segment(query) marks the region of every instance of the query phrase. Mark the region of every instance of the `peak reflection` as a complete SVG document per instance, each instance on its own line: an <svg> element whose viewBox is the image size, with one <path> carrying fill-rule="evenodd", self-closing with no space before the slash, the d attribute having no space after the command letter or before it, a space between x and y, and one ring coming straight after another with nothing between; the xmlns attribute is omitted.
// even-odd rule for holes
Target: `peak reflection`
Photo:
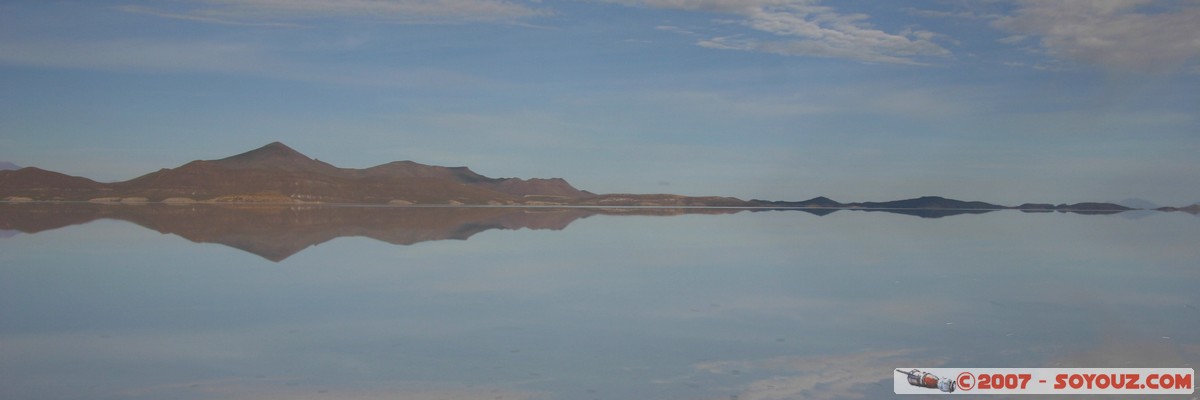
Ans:
<svg viewBox="0 0 1200 400"><path fill-rule="evenodd" d="M341 206L199 205L183 205L20 204L0 207L0 229L34 233L105 219L123 220L166 234L173 234L197 243L217 243L248 252L272 261L279 262L309 247L340 237L366 237L397 245L408 245L435 240L466 240L478 233L492 229L515 230L524 228L538 230L562 230L575 220L599 214L616 215L675 215L687 213L726 214L741 211L734 209L622 209L475 207L379 207Z"/></svg>

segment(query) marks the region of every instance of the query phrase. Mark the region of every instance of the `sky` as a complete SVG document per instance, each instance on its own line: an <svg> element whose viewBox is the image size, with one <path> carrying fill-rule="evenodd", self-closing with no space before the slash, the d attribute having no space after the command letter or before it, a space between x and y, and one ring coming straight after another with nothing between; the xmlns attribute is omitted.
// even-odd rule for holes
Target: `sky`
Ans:
<svg viewBox="0 0 1200 400"><path fill-rule="evenodd" d="M132 1L7 1L0 2L0 160L106 181L120 181L197 159L219 159L279 140L307 155L342 167L363 168L401 159L442 166L465 166L491 177L562 177L577 187L599 193L669 193L799 201L823 195L841 201L879 201L933 195L1011 205L1032 202L1065 203L1143 198L1163 206L1200 203L1200 1L1025 1L606 0L592 1L442 0L260 0Z"/></svg>

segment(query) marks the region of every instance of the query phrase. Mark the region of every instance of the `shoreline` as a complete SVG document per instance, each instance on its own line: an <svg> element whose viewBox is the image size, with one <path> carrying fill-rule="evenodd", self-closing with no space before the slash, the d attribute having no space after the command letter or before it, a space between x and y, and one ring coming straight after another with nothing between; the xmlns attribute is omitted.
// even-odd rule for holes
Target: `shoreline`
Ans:
<svg viewBox="0 0 1200 400"><path fill-rule="evenodd" d="M827 210L831 211L850 210L875 211L974 211L985 212L1013 210L1029 213L1070 212L1104 212L1149 211L1170 212L1179 210L1147 209L1134 208L1125 210L1091 209L1024 209L1017 207L975 208L921 207L908 208L896 207L863 207L859 206L839 207L769 206L715 206L621 205L553 204L400 204L378 203L336 203L314 202L265 202L197 201L184 202L172 201L126 200L126 199L98 201L94 200L20 200L0 199L0 204L49 204L115 206L137 206L154 205L177 206L225 206L318 207L402 208L488 208L571 209L699 209L752 210Z"/></svg>

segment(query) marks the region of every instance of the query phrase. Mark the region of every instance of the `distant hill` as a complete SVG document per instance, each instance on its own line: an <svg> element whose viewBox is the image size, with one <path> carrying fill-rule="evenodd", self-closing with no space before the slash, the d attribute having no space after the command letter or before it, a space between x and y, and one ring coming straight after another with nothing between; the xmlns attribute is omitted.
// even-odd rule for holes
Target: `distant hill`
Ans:
<svg viewBox="0 0 1200 400"><path fill-rule="evenodd" d="M1053 205L1048 203L1026 203L1012 208L1027 212L1051 212L1055 211L1085 214L1111 214L1133 210L1136 208L1127 207L1119 204L1094 202L1084 202L1082 203Z"/></svg>
<svg viewBox="0 0 1200 400"><path fill-rule="evenodd" d="M466 167L447 167L427 165L411 161L397 161L363 169L341 168L307 156L278 141L253 150L216 160L196 160L174 168L165 168L124 182L106 183L31 167L0 171L0 200L11 202L42 201L85 201L99 203L293 203L424 205L489 205L639 207L732 207L770 209L801 209L816 215L825 215L840 210L879 210L931 218L962 214L974 214L1013 208L979 201L965 201L933 196L891 201L843 203L822 196L802 201L741 200L733 197L703 196L685 196L670 194L596 194L576 188L562 178L493 178L481 175ZM1055 211L1098 214L1122 212L1134 208L1112 203L1083 203L1069 204L1027 203L1014 208L1029 212ZM1192 211L1193 207L1169 210Z"/></svg>
<svg viewBox="0 0 1200 400"><path fill-rule="evenodd" d="M1155 210L1162 211L1179 211L1189 213L1195 215L1200 214L1200 203L1196 203L1191 205L1183 207L1160 207Z"/></svg>
<svg viewBox="0 0 1200 400"><path fill-rule="evenodd" d="M21 168L21 167L17 165L10 162L4 161L0 161L0 171L7 170L16 170Z"/></svg>
<svg viewBox="0 0 1200 400"><path fill-rule="evenodd" d="M1084 203L1066 204L1060 204L1054 207L1056 210L1088 214L1110 214L1132 210L1133 208L1111 203L1082 202Z"/></svg>
<svg viewBox="0 0 1200 400"><path fill-rule="evenodd" d="M780 207L803 208L845 208L847 205L822 196L802 201L771 201L754 199L749 202L764 207Z"/></svg>
<svg viewBox="0 0 1200 400"><path fill-rule="evenodd" d="M1160 207L1160 206L1148 200L1137 198L1128 198L1114 203L1119 205L1133 209L1148 210L1152 210Z"/></svg>
<svg viewBox="0 0 1200 400"><path fill-rule="evenodd" d="M841 203L822 196L802 201L776 201L752 200L751 202L762 206L816 208L875 209L931 209L954 210L1000 210L1008 207L977 201L964 201L935 196L928 196L910 199L880 202Z"/></svg>
<svg viewBox="0 0 1200 400"><path fill-rule="evenodd" d="M978 201L964 201L951 199L935 196L927 196L918 198L894 201L880 202L852 203L847 206L858 208L885 209L933 209L956 210L999 210L1007 207Z"/></svg>

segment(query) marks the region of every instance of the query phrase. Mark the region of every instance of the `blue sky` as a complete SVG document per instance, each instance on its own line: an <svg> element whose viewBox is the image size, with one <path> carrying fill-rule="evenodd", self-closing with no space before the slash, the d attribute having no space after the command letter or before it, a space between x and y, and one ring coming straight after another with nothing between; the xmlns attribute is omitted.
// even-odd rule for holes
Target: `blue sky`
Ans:
<svg viewBox="0 0 1200 400"><path fill-rule="evenodd" d="M0 159L105 181L123 180L195 159L221 158L277 140L337 166L361 168L401 159L447 166L465 165L493 177L561 177L591 192L671 193L797 200L823 195L844 201L884 200L933 195L1000 203L1112 201L1138 196L1166 206L1200 202L1200 5L1193 1L889 1L727 0L569 1L424 0L416 1L215 0L211 1L14 1L0 3Z"/></svg>

